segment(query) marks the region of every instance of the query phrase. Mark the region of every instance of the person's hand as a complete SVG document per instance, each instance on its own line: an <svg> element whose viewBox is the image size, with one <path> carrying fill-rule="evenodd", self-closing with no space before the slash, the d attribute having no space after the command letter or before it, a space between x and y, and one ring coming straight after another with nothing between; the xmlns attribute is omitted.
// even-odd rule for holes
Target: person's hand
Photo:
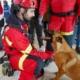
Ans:
<svg viewBox="0 0 80 80"><path fill-rule="evenodd" d="M39 25L42 26L43 26L43 21L42 23L43 17L44 16L39 16L38 21L39 21Z"/></svg>

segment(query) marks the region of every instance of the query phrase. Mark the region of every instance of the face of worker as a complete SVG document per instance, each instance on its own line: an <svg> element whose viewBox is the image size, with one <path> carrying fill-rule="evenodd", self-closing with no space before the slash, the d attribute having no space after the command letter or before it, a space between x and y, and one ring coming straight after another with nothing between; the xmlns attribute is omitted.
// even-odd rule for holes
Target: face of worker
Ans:
<svg viewBox="0 0 80 80"><path fill-rule="evenodd" d="M23 17L25 10L24 8L20 8L19 12L17 13L17 17L22 20L24 20L24 15Z"/></svg>
<svg viewBox="0 0 80 80"><path fill-rule="evenodd" d="M35 9L34 8L31 8L27 9L24 13L24 18L27 20L31 20L35 15Z"/></svg>

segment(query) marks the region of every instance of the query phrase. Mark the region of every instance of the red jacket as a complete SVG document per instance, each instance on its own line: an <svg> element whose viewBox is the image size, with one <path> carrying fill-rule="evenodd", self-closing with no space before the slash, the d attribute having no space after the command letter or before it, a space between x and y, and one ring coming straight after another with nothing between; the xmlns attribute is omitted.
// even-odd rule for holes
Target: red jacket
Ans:
<svg viewBox="0 0 80 80"><path fill-rule="evenodd" d="M40 15L42 16L46 13L48 5L50 8L51 6L51 11L57 13L64 12L68 12L74 10L76 2L78 7L79 5L78 11L78 15L80 15L80 0L66 0L68 1L64 0L41 0L41 3L39 11Z"/></svg>
<svg viewBox="0 0 80 80"><path fill-rule="evenodd" d="M5 31L4 36L5 37L5 36L8 37L9 41L10 39L11 44L10 45L6 44L8 45L3 47L8 48L6 47L10 48L8 47L14 48L14 50L21 52L26 54L27 53L29 52L26 52L27 47L31 44L30 43L27 37L26 37L20 32L16 29L14 28L9 28L9 30L5 29L8 31ZM31 49L29 53L29 54L35 55L41 57L42 59L46 59L50 57L52 55L50 54L45 54L44 52L40 52L34 49ZM5 40L4 42L6 42ZM12 53L11 55L13 55ZM6 38L4 38L4 39L5 39ZM11 50L10 49L10 51L11 51ZM44 54L43 55L43 53L44 53ZM14 55L15 55L15 54L14 53Z"/></svg>
<svg viewBox="0 0 80 80"><path fill-rule="evenodd" d="M39 57L44 60L49 59L50 58L52 54L51 53L47 53L38 51L35 49L33 49L27 37L24 36L23 33L22 33L17 29L9 27L8 26L5 30L4 35L2 38L3 45L6 52L8 56L12 56L10 57L16 56L20 56L18 60L17 58L18 62L20 58L21 57L25 54L35 55L35 56ZM28 62L29 64L29 61Z"/></svg>

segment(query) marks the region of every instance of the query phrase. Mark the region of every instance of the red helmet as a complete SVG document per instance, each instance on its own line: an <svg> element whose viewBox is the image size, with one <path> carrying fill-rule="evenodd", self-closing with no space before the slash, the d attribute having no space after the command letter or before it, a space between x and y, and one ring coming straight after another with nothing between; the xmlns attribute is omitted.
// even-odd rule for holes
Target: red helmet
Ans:
<svg viewBox="0 0 80 80"><path fill-rule="evenodd" d="M37 0L22 0L20 4L22 7L27 8L36 8L37 6Z"/></svg>

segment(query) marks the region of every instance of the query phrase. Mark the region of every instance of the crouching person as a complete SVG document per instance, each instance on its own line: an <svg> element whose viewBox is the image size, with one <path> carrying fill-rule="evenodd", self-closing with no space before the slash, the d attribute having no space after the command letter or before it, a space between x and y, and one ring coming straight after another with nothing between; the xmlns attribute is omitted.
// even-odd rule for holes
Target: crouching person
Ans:
<svg viewBox="0 0 80 80"><path fill-rule="evenodd" d="M2 44L3 42L4 49L9 58L10 63L13 69L16 70L20 70L21 72L19 79L20 80L36 80L38 75L39 75L40 72L44 65L44 61L50 59L53 54L49 52L49 53L42 52L38 51L32 47L28 38L29 37L24 36L23 32L21 32L20 27L16 27L11 25L7 25L5 28L2 39ZM27 2L27 0L23 0L20 5ZM32 5L33 7L34 5L34 1Z"/></svg>
<svg viewBox="0 0 80 80"><path fill-rule="evenodd" d="M42 68L43 66L43 61L49 59L52 55L51 53L47 53L38 51L32 48L32 47L27 37L24 36L18 29L19 28L15 28L11 26L7 26L5 29L4 34L2 38L2 40L5 51L9 58L9 60L13 69L15 70L18 69L16 70L21 70L21 74L19 80L33 80L33 77L37 76L34 74L38 74L37 70L38 71L42 70L37 68L40 68L38 67Z"/></svg>

